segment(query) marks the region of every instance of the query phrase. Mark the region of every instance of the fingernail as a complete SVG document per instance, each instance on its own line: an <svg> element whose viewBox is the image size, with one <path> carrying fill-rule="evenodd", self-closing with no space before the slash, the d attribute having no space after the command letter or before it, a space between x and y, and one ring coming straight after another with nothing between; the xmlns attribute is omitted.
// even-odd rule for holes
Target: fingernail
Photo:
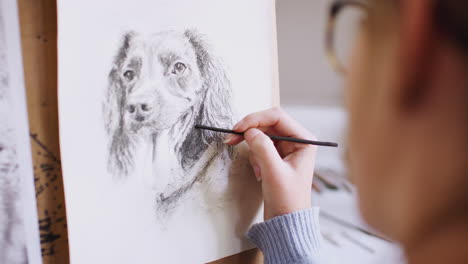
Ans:
<svg viewBox="0 0 468 264"><path fill-rule="evenodd" d="M237 123L238 124L234 125L233 130L237 130L239 128L239 124Z"/></svg>
<svg viewBox="0 0 468 264"><path fill-rule="evenodd" d="M232 141L234 137L234 135L230 134L231 135L227 135L224 140L223 143L226 144Z"/></svg>
<svg viewBox="0 0 468 264"><path fill-rule="evenodd" d="M253 168L255 176L258 182L259 182L263 179L261 179L261 175L260 168L258 166L254 166Z"/></svg>

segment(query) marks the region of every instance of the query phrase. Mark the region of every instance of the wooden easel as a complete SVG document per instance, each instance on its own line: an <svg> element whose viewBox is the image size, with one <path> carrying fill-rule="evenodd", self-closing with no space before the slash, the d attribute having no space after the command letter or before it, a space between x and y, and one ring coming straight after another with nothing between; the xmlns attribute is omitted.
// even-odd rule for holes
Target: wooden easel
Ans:
<svg viewBox="0 0 468 264"><path fill-rule="evenodd" d="M35 184L37 201L42 255L44 264L65 264L69 262L66 216L60 156L59 141L57 91L57 25L56 0L18 0L21 29L22 45L30 129L34 168ZM263 263L261 253L257 250L251 250L240 254L217 261L211 264L256 264Z"/></svg>

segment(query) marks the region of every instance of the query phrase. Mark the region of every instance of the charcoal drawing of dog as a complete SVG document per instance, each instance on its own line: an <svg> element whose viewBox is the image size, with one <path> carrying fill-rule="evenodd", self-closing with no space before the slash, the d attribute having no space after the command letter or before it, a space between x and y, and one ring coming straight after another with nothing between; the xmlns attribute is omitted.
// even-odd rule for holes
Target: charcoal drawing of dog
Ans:
<svg viewBox="0 0 468 264"><path fill-rule="evenodd" d="M108 171L117 178L137 177L135 174L146 174L149 184L156 192L157 209L167 211L174 207L195 184L206 182L211 167L223 160L229 162L233 156L232 148L222 144L224 135L208 131L195 130L194 125L201 124L217 127L232 127L231 90L230 82L220 60L212 52L203 35L196 30L174 31L161 31L153 35L145 36L130 31L124 35L108 76L108 85L103 106L105 125L108 138ZM149 160L146 164L149 169L141 172L142 161Z"/></svg>

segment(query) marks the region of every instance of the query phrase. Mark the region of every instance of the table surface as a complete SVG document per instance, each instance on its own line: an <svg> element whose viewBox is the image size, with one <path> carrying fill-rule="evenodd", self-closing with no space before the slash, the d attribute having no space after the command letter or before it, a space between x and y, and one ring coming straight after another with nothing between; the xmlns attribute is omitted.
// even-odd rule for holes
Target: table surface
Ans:
<svg viewBox="0 0 468 264"><path fill-rule="evenodd" d="M32 149L33 157L35 183L38 211L41 247L44 264L69 263L66 215L60 157L57 94L57 5L56 0L18 0L24 65ZM262 254L255 249L214 262L213 264L235 264L239 263L248 264L263 263Z"/></svg>

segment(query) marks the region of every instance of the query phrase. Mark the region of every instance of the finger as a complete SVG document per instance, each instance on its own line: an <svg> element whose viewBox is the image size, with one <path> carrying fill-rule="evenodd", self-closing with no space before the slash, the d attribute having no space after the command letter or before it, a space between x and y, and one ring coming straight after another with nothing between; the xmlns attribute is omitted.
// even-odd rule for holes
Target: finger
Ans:
<svg viewBox="0 0 468 264"><path fill-rule="evenodd" d="M232 134L230 134L226 136L223 142L226 144L233 146L237 145L243 141L244 141L244 137L240 135ZM259 129L262 130L264 133L267 129L265 128L263 129Z"/></svg>
<svg viewBox="0 0 468 264"><path fill-rule="evenodd" d="M290 165L294 170L302 172L299 175L305 175L312 180L314 168L315 170L316 150L317 149L314 145L306 148L301 149L291 154L284 158L284 161Z"/></svg>
<svg viewBox="0 0 468 264"><path fill-rule="evenodd" d="M273 170L279 166L283 162L273 143L270 138L265 135L264 133L257 129L250 129L245 132L244 137L246 141L250 148L250 150L256 161L262 171L269 170Z"/></svg>
<svg viewBox="0 0 468 264"><path fill-rule="evenodd" d="M310 137L310 133L288 115L284 111L278 108L271 109L255 113L248 115L234 126L234 130L240 132L246 131L250 128L261 128L265 129L270 127L283 136L296 137Z"/></svg>
<svg viewBox="0 0 468 264"><path fill-rule="evenodd" d="M257 161L255 157L251 151L249 154L249 159L250 165L251 165L254 172L255 178L256 176L257 181L261 181L261 173L260 166L259 166Z"/></svg>
<svg viewBox="0 0 468 264"><path fill-rule="evenodd" d="M283 158L286 156L299 150L306 149L316 149L316 146L315 146L308 144L298 143L286 141L279 141L275 144L278 150ZM310 135L307 139L309 140L316 141L316 137L311 134Z"/></svg>
<svg viewBox="0 0 468 264"><path fill-rule="evenodd" d="M238 144L243 141L244 141L244 137L240 135L230 134L226 136L223 142L228 145L229 145L233 146Z"/></svg>

